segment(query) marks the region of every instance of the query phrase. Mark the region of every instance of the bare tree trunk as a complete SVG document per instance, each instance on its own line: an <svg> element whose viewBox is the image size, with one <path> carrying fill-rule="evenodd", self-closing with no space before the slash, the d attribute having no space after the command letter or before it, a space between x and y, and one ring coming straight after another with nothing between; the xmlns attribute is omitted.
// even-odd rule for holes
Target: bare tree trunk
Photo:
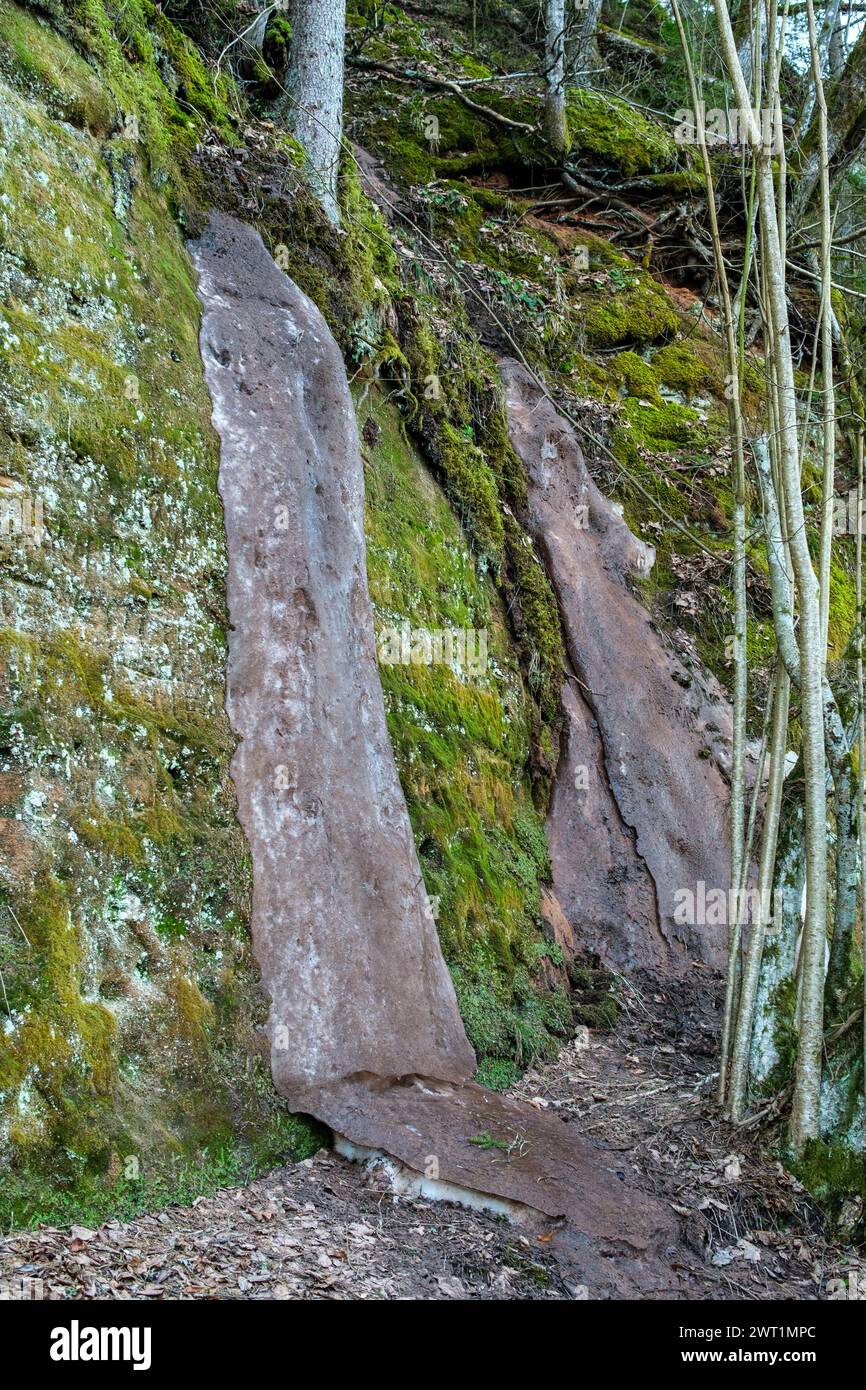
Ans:
<svg viewBox="0 0 866 1390"><path fill-rule="evenodd" d="M837 801L837 883L836 908L827 979L827 1005L837 1011L850 978L851 957L858 906L858 886L861 921L866 920L864 912L864 872L866 868L866 839L864 833L864 761L866 754L866 713L863 702L862 562L863 558L862 512L863 502L863 429L858 423L854 442L857 464L856 597L857 619L856 649L857 653L857 728L858 770L853 797L849 778L847 800ZM845 354L846 370L851 368Z"/></svg>
<svg viewBox="0 0 866 1390"><path fill-rule="evenodd" d="M752 0L741 0L732 21L737 51L747 86L751 87L753 78L753 55L756 37L762 33L760 4L753 6Z"/></svg>
<svg viewBox="0 0 866 1390"><path fill-rule="evenodd" d="M770 151L761 150L758 161L760 209L764 225L770 324L776 340L778 355L780 473L788 523L788 536L799 603L800 690L805 782L807 899L802 948L803 982L795 1087L789 1136L796 1152L800 1152L808 1139L817 1135L823 1034L823 975L826 940L827 845L826 773L822 705L822 686L824 662L818 585L809 550L800 481L795 388L785 285L784 262L780 243Z"/></svg>
<svg viewBox="0 0 866 1390"><path fill-rule="evenodd" d="M819 573L821 612L822 646L825 662L828 634L835 475L835 410L833 364L833 338L831 284L832 235L827 140L827 112L813 0L807 0L808 27L812 72L817 110L818 146L821 162L820 170L821 310L823 410L823 470Z"/></svg>
<svg viewBox="0 0 866 1390"><path fill-rule="evenodd" d="M826 943L827 840L826 773L823 708L823 662L819 589L809 550L801 488L794 374L785 286L785 263L782 249L771 150L763 144L741 68L725 0L714 0L723 54L738 105L750 128L751 144L758 150L757 165L769 326L777 353L777 372L780 473L800 615L799 638L801 711L805 784L807 900L802 947L802 997L795 1084L790 1130L791 1145L800 1153L808 1139L817 1135L822 1061L824 958ZM775 81L764 96L767 104L776 102Z"/></svg>
<svg viewBox="0 0 866 1390"><path fill-rule="evenodd" d="M845 774L836 790L836 855L835 900L833 931L826 985L828 1009L836 1012L841 1004L849 977L857 904L857 887L859 874L858 831L856 805L852 793L850 770L846 769Z"/></svg>
<svg viewBox="0 0 866 1390"><path fill-rule="evenodd" d="M745 745L748 683L747 656L746 546L744 432L741 406L736 324L717 218L714 182L703 125L699 122L698 133L716 271L722 300L725 337L729 422L732 445L732 485L734 496L733 586L734 590L734 682L731 792L730 887L735 893L748 879L748 864L744 864ZM728 929L728 959L718 1087L719 1103L724 1104L726 1098L728 1065L734 1021L734 1008L741 938L741 924L738 909ZM694 110L700 110L700 96L680 11L677 0L672 0L672 9L677 26Z"/></svg>
<svg viewBox="0 0 866 1390"><path fill-rule="evenodd" d="M804 880L803 827L802 804L798 796L784 797L777 843L777 857L774 887L774 930L764 950L755 1005L749 1065L749 1074L758 1085L765 1083L780 1060L778 1044L779 1008L778 995L780 988L793 979L796 968L796 948L801 926L801 908Z"/></svg>
<svg viewBox="0 0 866 1390"><path fill-rule="evenodd" d="M847 45L846 41L847 23L841 13L841 8L837 2L833 19L828 48L828 57L829 73L832 80L838 79L843 72L847 55Z"/></svg>
<svg viewBox="0 0 866 1390"><path fill-rule="evenodd" d="M545 48L544 69L546 90L544 112L544 123L546 137L557 159L563 161L570 145L566 114L565 51L566 0L545 0Z"/></svg>
<svg viewBox="0 0 866 1390"><path fill-rule="evenodd" d="M283 108L289 124L308 156L310 181L333 225L339 225L338 182L342 135L345 28L345 0L296 0L291 15L293 31L286 85L289 97Z"/></svg>
<svg viewBox="0 0 866 1390"><path fill-rule="evenodd" d="M779 661L771 697L773 709L767 798L763 826L758 881L757 906L752 918L751 933L745 959L731 1063L729 1090L729 1108L731 1119L736 1123L741 1119L746 1095L749 1059L757 996L773 887L778 833L784 783L784 772L787 744L790 681L783 664ZM773 928L778 931L781 925L774 914Z"/></svg>
<svg viewBox="0 0 866 1390"><path fill-rule="evenodd" d="M864 700L863 625L863 549L862 520L864 500L864 428L858 423L856 445L858 470L857 475L856 588L857 622L858 767L856 804L859 851L859 900L861 929L863 938L864 972L863 1082L866 1089L866 793L863 788L866 777L866 706Z"/></svg>
<svg viewBox="0 0 866 1390"><path fill-rule="evenodd" d="M603 0L578 0L573 23L569 27L570 46L571 50L569 68L580 80L580 85L591 85L592 75L600 69L601 63L598 45L598 26Z"/></svg>

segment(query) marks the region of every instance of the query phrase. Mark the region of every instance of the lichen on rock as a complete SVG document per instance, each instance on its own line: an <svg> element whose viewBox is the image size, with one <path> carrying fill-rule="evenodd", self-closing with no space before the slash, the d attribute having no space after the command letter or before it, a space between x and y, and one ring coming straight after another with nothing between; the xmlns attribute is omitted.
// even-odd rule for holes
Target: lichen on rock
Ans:
<svg viewBox="0 0 866 1390"><path fill-rule="evenodd" d="M99 28L95 4L63 16L95 66L32 14L7 3L0 10L0 113L4 196L0 207L3 385L0 394L2 469L45 505L41 546L5 538L2 628L4 863L0 925L5 990L0 1091L0 1149L5 1225L58 1211L65 1200L146 1201L178 1166L193 1162L227 1172L230 1151L249 1164L272 1145L281 1105L267 1087L255 1029L265 1012L246 934L250 874L226 769L233 744L223 710L225 635L223 535L216 485L217 451L197 346L198 310L191 267L167 195L177 155L179 96L199 73L191 46L161 17L147 33L163 47L159 64L149 48L133 69ZM163 84L170 53L178 65L176 93ZM312 1132L293 1122L298 1150L310 1145ZM157 121L162 141L143 143Z"/></svg>

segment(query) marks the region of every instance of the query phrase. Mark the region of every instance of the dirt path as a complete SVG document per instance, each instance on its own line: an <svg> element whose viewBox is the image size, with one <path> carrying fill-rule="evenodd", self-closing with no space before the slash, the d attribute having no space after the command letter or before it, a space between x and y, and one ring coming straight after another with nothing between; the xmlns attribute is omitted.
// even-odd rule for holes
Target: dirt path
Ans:
<svg viewBox="0 0 866 1390"><path fill-rule="evenodd" d="M615 1032L582 1032L552 1067L525 1076L515 1092L558 1111L588 1139L605 1149L622 1181L667 1203L680 1219L691 1259L685 1268L672 1251L670 1287L656 1292L658 1298L807 1299L828 1297L835 1279L860 1265L855 1252L830 1245L823 1236L821 1217L800 1185L750 1132L722 1123L714 1102L719 985L703 974L703 981L661 985L645 976L638 988L621 983L622 1012Z"/></svg>
<svg viewBox="0 0 866 1390"><path fill-rule="evenodd" d="M440 1202L394 1197L382 1165L366 1169L325 1150L313 1158L238 1188L126 1224L110 1222L94 1231L45 1228L0 1240L0 1282L25 1274L43 1280L45 1297L56 1299L572 1299L596 1296L566 1230L512 1224L501 1218ZM628 1189L643 1191L670 1205L685 1230L686 1244L672 1249L668 1277L645 1289L646 1299L823 1299L831 1295L834 1279L858 1266L856 1255L826 1245L811 1205L794 1180L754 1147L749 1137L718 1124L711 1102L715 1021L709 987L693 1002L660 994L649 982L644 993L626 988L620 1025L614 1033L580 1032L554 1065L527 1074L513 1094L538 1107L557 1112L603 1149L605 1158Z"/></svg>

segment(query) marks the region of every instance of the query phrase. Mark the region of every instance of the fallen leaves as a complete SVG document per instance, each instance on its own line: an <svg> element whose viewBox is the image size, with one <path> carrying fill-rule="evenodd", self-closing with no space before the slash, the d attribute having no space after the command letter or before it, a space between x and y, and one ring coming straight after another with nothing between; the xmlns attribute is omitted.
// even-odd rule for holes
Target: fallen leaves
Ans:
<svg viewBox="0 0 866 1390"><path fill-rule="evenodd" d="M0 1287L24 1276L40 1279L47 1299L401 1299L571 1298L570 1289L557 1274L556 1257L547 1242L540 1243L536 1260L543 1262L546 1282L513 1267L514 1229L484 1214L418 1200L398 1199L367 1183L364 1169L323 1151L313 1159L273 1173L244 1188L227 1189L183 1207L141 1217L131 1223L109 1222L97 1229L75 1226L66 1231L48 1227L0 1239Z"/></svg>
<svg viewBox="0 0 866 1390"><path fill-rule="evenodd" d="M711 1257L711 1264L717 1267L723 1267L737 1260L744 1260L751 1263L758 1263L762 1258L760 1249L750 1241L741 1237L735 1246L717 1249Z"/></svg>

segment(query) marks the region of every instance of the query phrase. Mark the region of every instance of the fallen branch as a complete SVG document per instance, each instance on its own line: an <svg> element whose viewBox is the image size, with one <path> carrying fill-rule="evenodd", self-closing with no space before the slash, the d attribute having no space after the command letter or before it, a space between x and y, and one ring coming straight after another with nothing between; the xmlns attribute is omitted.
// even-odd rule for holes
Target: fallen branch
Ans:
<svg viewBox="0 0 866 1390"><path fill-rule="evenodd" d="M562 169L561 174L562 182L577 195L594 199L604 198L614 207L642 223L644 227L652 227L653 221L652 216L640 212L622 199L602 188L593 189L589 185L578 182L568 170Z"/></svg>
<svg viewBox="0 0 866 1390"><path fill-rule="evenodd" d="M536 125L514 120L495 110L471 99L454 80L433 76L410 70L403 71L381 61L356 57L348 60L350 65L365 71L374 71L382 73L394 80L415 85L419 83L435 89L448 91L457 97L470 109L510 128L534 134L539 130Z"/></svg>
<svg viewBox="0 0 866 1390"><path fill-rule="evenodd" d="M786 266L800 275L820 285L821 281L820 275L786 258ZM866 300L866 293L854 289L831 281L831 287L841 293L861 299Z"/></svg>

